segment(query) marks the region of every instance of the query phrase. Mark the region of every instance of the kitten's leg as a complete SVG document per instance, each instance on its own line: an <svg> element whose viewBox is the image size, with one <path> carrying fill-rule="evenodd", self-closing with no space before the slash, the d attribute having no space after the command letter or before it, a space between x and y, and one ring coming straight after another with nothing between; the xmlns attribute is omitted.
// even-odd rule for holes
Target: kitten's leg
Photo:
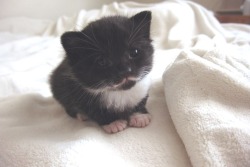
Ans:
<svg viewBox="0 0 250 167"><path fill-rule="evenodd" d="M145 127L151 122L151 115L148 113L141 113L137 112L139 113L135 113L130 116L129 121L129 126L136 127L140 127L138 128Z"/></svg>
<svg viewBox="0 0 250 167"><path fill-rule="evenodd" d="M83 113L82 112L78 107L73 107L70 109L66 109L66 111L68 114L69 115L72 117L78 119L76 120L84 121L88 120L88 117Z"/></svg>
<svg viewBox="0 0 250 167"><path fill-rule="evenodd" d="M135 110L137 111L133 113L129 118L129 126L135 127L139 127L139 128L147 126L151 121L151 115L150 115L145 107L147 99L148 99L148 96L146 96L138 105Z"/></svg>
<svg viewBox="0 0 250 167"><path fill-rule="evenodd" d="M89 118L85 115L81 113L77 113L76 116L77 119L81 121L87 121Z"/></svg>
<svg viewBox="0 0 250 167"><path fill-rule="evenodd" d="M127 126L128 122L125 120L116 120L116 121L109 123L111 124L105 125L102 126L104 130L108 133L116 133L124 130Z"/></svg>

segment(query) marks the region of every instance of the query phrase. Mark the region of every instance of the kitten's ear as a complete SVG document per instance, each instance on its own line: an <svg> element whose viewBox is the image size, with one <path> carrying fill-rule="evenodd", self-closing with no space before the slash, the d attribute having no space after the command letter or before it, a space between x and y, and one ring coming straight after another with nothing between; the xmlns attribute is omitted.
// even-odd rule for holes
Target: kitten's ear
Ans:
<svg viewBox="0 0 250 167"><path fill-rule="evenodd" d="M150 38L150 32L151 16L151 12L149 11L145 11L141 12L131 17L130 19L134 25L134 28L132 33L139 33L137 34L147 38Z"/></svg>
<svg viewBox="0 0 250 167"><path fill-rule="evenodd" d="M81 38L82 35L81 32L65 32L61 37L61 43L66 52L69 53L73 52L75 49L73 48L80 47L83 43L83 42Z"/></svg>

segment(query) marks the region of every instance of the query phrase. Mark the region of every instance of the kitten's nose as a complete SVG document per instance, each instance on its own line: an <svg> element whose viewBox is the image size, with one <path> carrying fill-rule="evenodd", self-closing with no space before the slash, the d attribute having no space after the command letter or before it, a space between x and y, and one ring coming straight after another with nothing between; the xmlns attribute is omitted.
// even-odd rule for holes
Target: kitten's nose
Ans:
<svg viewBox="0 0 250 167"><path fill-rule="evenodd" d="M119 74L121 75L125 75L132 72L132 71L131 67L127 66L122 67L122 65L119 69Z"/></svg>

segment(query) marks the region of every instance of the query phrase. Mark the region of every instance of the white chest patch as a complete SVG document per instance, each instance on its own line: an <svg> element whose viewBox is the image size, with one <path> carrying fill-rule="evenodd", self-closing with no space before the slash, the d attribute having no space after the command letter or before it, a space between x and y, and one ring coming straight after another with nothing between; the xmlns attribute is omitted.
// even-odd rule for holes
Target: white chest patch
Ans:
<svg viewBox="0 0 250 167"><path fill-rule="evenodd" d="M107 106L108 110L109 108L113 109L117 109L117 111L125 111L123 110L127 107L134 107L147 95L150 85L150 76L148 75L140 81L134 86L130 89L129 90L113 91L108 91L103 93L102 95L102 99L103 103Z"/></svg>

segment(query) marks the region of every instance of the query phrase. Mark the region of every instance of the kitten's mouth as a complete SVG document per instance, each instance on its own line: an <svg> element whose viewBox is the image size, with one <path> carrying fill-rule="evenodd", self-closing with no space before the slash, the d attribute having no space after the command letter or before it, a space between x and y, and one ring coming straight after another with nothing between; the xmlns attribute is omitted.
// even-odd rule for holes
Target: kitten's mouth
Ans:
<svg viewBox="0 0 250 167"><path fill-rule="evenodd" d="M137 80L137 78L133 77L126 77L124 78L116 84L112 85L112 88L118 90L116 89L123 90L127 90L131 88L136 84Z"/></svg>

